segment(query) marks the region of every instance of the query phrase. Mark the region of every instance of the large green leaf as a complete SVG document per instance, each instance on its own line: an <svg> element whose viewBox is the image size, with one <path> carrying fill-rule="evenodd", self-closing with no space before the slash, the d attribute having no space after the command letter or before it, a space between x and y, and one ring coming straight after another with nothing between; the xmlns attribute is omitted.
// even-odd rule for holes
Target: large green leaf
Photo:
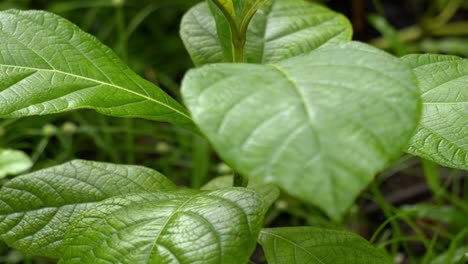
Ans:
<svg viewBox="0 0 468 264"><path fill-rule="evenodd" d="M32 254L53 257L58 257L60 253L60 245L64 235L71 223L78 214L91 206L95 203L114 196L136 192L151 191L163 189L174 189L175 185L162 175L153 170L137 166L127 166L77 160L62 165L42 170L26 175L17 177L4 185L0 192L0 238L11 246Z"/></svg>
<svg viewBox="0 0 468 264"><path fill-rule="evenodd" d="M279 189L272 185L266 185L257 183L253 181L249 181L247 188L254 190L264 201L264 208L266 212L271 206L278 198L280 194ZM233 176L224 176L218 177L212 180L206 184L200 189L204 190L214 190L228 188L232 186L234 181Z"/></svg>
<svg viewBox="0 0 468 264"><path fill-rule="evenodd" d="M389 264L393 263L383 250L376 249L363 238L350 232L314 228L312 227L289 227L284 228L275 228L263 229L260 234L259 241L263 248L269 264L361 264L365 263L380 264Z"/></svg>
<svg viewBox="0 0 468 264"><path fill-rule="evenodd" d="M265 65L249 64L214 64L190 71L184 79L182 87L183 96L196 122L223 158L241 174L266 183L275 183L288 192L320 207L337 221L359 193L388 162L402 153L419 120L421 106L419 92L414 82L411 70L397 58L365 44L354 42L344 42L336 45L328 45L312 52L306 56L300 56L274 64Z"/></svg>
<svg viewBox="0 0 468 264"><path fill-rule="evenodd" d="M248 29L245 56L245 61L253 63L272 63L309 52L327 43L338 41L350 40L352 35L352 26L345 17L318 4L299 0L270 0L254 16ZM191 9L182 20L181 29L181 36L196 66L205 64L221 62L232 62L232 54L228 59L224 54L217 33L225 34L226 29L219 33L214 19L207 4L202 2ZM225 39L229 36L225 36L221 39Z"/></svg>
<svg viewBox="0 0 468 264"><path fill-rule="evenodd" d="M66 236L64 244L64 253L59 263L66 264L99 264L103 263L142 264L190 264L195 263L212 264L245 264L255 248L258 235L261 228L263 217L262 200L251 190L240 188L234 188L216 191L206 192L187 190L168 192L162 191L118 198L112 198L102 202L82 214L75 222L74 226Z"/></svg>
<svg viewBox="0 0 468 264"><path fill-rule="evenodd" d="M5 118L56 113L81 108L92 108L103 114L121 117L137 117L161 121L166 121L190 128L192 123L184 108L155 85L145 80L132 71L107 47L68 21L53 14L42 11L26 11L10 10L0 12L0 93L0 117Z"/></svg>
<svg viewBox="0 0 468 264"><path fill-rule="evenodd" d="M27 154L23 152L18 150L4 149L0 149L0 179L8 175L15 175L25 171L29 169L33 164L31 160L27 155Z"/></svg>
<svg viewBox="0 0 468 264"><path fill-rule="evenodd" d="M468 60L453 56L428 54L426 55L410 55L403 57L403 61L409 65L413 70L416 76L422 94L423 104L423 110L422 119L416 133L412 139L408 151L412 154L417 155L445 166L468 170Z"/></svg>

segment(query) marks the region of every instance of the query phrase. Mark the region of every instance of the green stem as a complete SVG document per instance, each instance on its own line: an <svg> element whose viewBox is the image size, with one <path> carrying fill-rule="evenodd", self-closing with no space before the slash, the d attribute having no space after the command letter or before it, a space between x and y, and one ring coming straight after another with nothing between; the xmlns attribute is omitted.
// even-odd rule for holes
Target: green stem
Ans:
<svg viewBox="0 0 468 264"><path fill-rule="evenodd" d="M115 9L116 13L115 16L118 34L117 50L123 61L127 61L128 57L127 50L127 34L125 30L125 19L124 14L123 7L120 6Z"/></svg>
<svg viewBox="0 0 468 264"><path fill-rule="evenodd" d="M391 219L393 220L389 220L393 233L393 239L395 239L399 240L403 242L402 244L408 254L410 252L407 244L406 241L400 239L403 237L403 233L400 228L399 224L396 220L396 219L392 217L391 207L387 203L382 195L379 190L377 184L376 185L375 183L371 185L371 190L374 195L375 199L377 203L381 208L384 214L387 219ZM399 245L397 244L391 244L391 251L392 255L396 255L398 251Z"/></svg>
<svg viewBox="0 0 468 264"><path fill-rule="evenodd" d="M438 166L433 162L423 159L421 159L424 173L424 175L430 188L434 195L436 200L440 203L442 202L443 189L441 187L440 177L438 169Z"/></svg>
<svg viewBox="0 0 468 264"><path fill-rule="evenodd" d="M245 36L234 36L234 33L233 35L233 39L234 55L234 62L239 63L245 62L244 61L244 51L245 43L246 41ZM234 40L234 37L235 38L237 39Z"/></svg>
<svg viewBox="0 0 468 264"><path fill-rule="evenodd" d="M462 1L460 0L450 0L440 14L436 18L434 22L434 26L437 27L442 26L448 23L453 17L460 7Z"/></svg>
<svg viewBox="0 0 468 264"><path fill-rule="evenodd" d="M437 164L433 162L423 159L421 159L424 173L429 186L434 195L436 200L440 203L442 203L444 199L450 202L464 211L468 213L468 207L466 203L461 199L456 196L452 195L444 189L440 181L440 177Z"/></svg>

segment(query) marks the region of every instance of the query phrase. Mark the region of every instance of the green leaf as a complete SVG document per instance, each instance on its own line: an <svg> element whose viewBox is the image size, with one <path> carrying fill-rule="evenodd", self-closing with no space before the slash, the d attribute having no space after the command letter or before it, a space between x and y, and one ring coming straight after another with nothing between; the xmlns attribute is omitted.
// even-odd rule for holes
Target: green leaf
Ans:
<svg viewBox="0 0 468 264"><path fill-rule="evenodd" d="M464 246L459 248L453 250L453 251L450 249L446 252L434 258L430 263L431 264L463 264L468 262L468 246Z"/></svg>
<svg viewBox="0 0 468 264"><path fill-rule="evenodd" d="M95 162L76 160L62 165L42 170L26 175L17 177L5 184L0 191L0 238L11 246L34 255L56 257L60 255L60 246L64 235L71 223L78 214L91 206L95 203L111 197L130 193L166 189L174 189L175 185L162 175L155 171L144 167L117 165Z"/></svg>
<svg viewBox="0 0 468 264"><path fill-rule="evenodd" d="M414 205L406 205L399 208L399 212L403 213L410 217L415 217L424 219L445 224L451 227L455 227L461 229L466 226L466 219L468 219L468 213L458 208L453 206L443 205L434 205L421 203Z"/></svg>
<svg viewBox="0 0 468 264"><path fill-rule="evenodd" d="M352 35L352 27L350 23L344 16L318 4L299 0L271 0L262 7L254 16L248 28L245 55L247 62L256 63L270 63L307 53L319 47L332 42L350 40ZM226 25L218 29L210 9L206 3L200 3L187 12L182 21L181 28L181 36L196 66L220 62L232 62L232 49L230 57L226 57L226 44L222 47L220 43L225 43L230 36L230 31L226 30ZM222 40L218 39L217 32ZM220 23L218 18L218 28Z"/></svg>
<svg viewBox="0 0 468 264"><path fill-rule="evenodd" d="M216 0L212 0L212 2L216 4L221 9L226 12L227 16L228 15L235 20L237 20L237 16L233 1L233 0ZM235 1L235 2L239 2L238 0L234 0Z"/></svg>
<svg viewBox="0 0 468 264"><path fill-rule="evenodd" d="M371 182L375 174L385 168L387 163L401 154L419 121L420 113L420 97L410 69L397 58L365 44L354 42L343 43L319 48L306 56L300 56L274 64L265 65L249 64L214 64L190 71L183 80L182 93L195 121L223 158L239 173L265 183L275 183L291 194L320 207L335 220L339 220L356 196Z"/></svg>
<svg viewBox="0 0 468 264"><path fill-rule="evenodd" d="M257 10L261 8L263 4L270 0L211 0L222 10L226 17L234 22L236 27L240 29L243 27L247 27L249 22L252 17L257 11Z"/></svg>
<svg viewBox="0 0 468 264"><path fill-rule="evenodd" d="M161 191L105 200L82 214L75 222L65 239L64 246L64 252L60 264L75 264L126 263L131 264L162 263L245 264L255 248L258 235L262 225L263 213L261 206L261 199L251 190L240 188L231 188L222 190L207 192L188 190L175 191L171 192Z"/></svg>
<svg viewBox="0 0 468 264"><path fill-rule="evenodd" d="M319 4L309 2L302 0L273 0L265 5L254 17L248 31L246 47L246 58L248 62L255 63L274 63L292 57L308 53L323 45L339 41L346 41L351 40L353 31L352 26L348 19L344 16L329 9Z"/></svg>
<svg viewBox="0 0 468 264"><path fill-rule="evenodd" d="M8 175L14 175L19 174L27 170L32 167L33 163L27 155L27 154L23 152L18 150L4 149L0 149L0 179Z"/></svg>
<svg viewBox="0 0 468 264"><path fill-rule="evenodd" d="M259 242L262 246L269 264L360 264L364 263L381 264L389 264L393 263L383 250L375 248L363 238L355 234L348 232L308 227L288 227L284 228L271 228L262 230L259 238Z"/></svg>
<svg viewBox="0 0 468 264"><path fill-rule="evenodd" d="M267 211L271 206L278 198L280 194L279 190L276 186L260 184L253 181L249 181L247 188L254 190L264 201L264 210ZM218 177L212 180L206 184L200 189L204 190L214 190L227 188L233 186L233 176L224 176Z"/></svg>
<svg viewBox="0 0 468 264"><path fill-rule="evenodd" d="M132 71L106 46L68 21L51 13L40 11L26 11L11 10L0 12L0 49L2 53L0 57L0 118L7 118L57 113L82 108L94 109L103 114L120 117L136 117L169 122L191 128L192 123L184 108L158 87L142 78Z"/></svg>
<svg viewBox="0 0 468 264"><path fill-rule="evenodd" d="M216 25L216 29L213 37L218 40L223 54L223 58L222 62L234 62L234 54L233 39L232 32L230 24L225 15L216 5L213 1L207 1L211 12L211 16L208 14L208 19L212 21L213 19L210 17L212 16ZM199 35L192 32L187 32L189 38L192 37L197 38ZM199 11L203 16L203 8Z"/></svg>
<svg viewBox="0 0 468 264"><path fill-rule="evenodd" d="M182 19L181 23L180 34L185 46L189 53L193 62L197 66L205 64L221 62L233 62L233 57L231 33L228 22L215 8L211 7L213 14L207 2L202 2L189 10ZM217 18L218 23L214 22Z"/></svg>
<svg viewBox="0 0 468 264"><path fill-rule="evenodd" d="M427 55L408 55L401 59L412 68L416 76L419 87L422 93L423 105L423 112L421 122L416 132L409 145L408 152L440 164L446 166L461 169L468 170L468 73L468 60L453 56L425 54Z"/></svg>

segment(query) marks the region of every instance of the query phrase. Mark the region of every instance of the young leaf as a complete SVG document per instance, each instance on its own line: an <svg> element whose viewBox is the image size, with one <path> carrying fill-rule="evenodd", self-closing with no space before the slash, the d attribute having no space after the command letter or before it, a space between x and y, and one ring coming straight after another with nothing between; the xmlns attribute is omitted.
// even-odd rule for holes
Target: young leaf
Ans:
<svg viewBox="0 0 468 264"><path fill-rule="evenodd" d="M175 189L175 185L162 175L155 171L144 167L117 165L95 162L77 160L62 165L42 170L26 175L17 177L5 184L0 191L0 238L11 246L31 254L52 257L59 257L61 242L65 233L74 219L78 214L91 206L95 203L114 196L137 192L171 189Z"/></svg>
<svg viewBox="0 0 468 264"><path fill-rule="evenodd" d="M352 35L352 27L350 23L344 16L318 4L299 0L270 0L254 16L248 28L245 52L245 61L253 63L272 63L309 52L327 43L350 40ZM206 3L200 3L187 12L182 21L181 28L181 36L196 66L220 62L232 62L232 56L227 58L218 38L218 34L225 35L227 30L217 30L217 24Z"/></svg>
<svg viewBox="0 0 468 264"><path fill-rule="evenodd" d="M275 183L291 194L320 207L336 221L340 218L359 193L388 162L402 153L419 120L420 114L420 97L410 69L398 59L384 52L364 44L355 42L344 42L318 49L305 56L300 56L275 64L264 65L248 64L214 64L190 71L184 79L182 87L183 96L196 122L223 158L241 174L265 183Z"/></svg>
<svg viewBox="0 0 468 264"><path fill-rule="evenodd" d="M0 179L8 175L15 175L23 172L29 169L33 165L31 159L24 152L17 150L4 149L0 149Z"/></svg>
<svg viewBox="0 0 468 264"><path fill-rule="evenodd" d="M253 181L249 181L247 188L254 190L264 201L264 210L267 211L271 206L278 198L280 194L279 190L276 186L260 184ZM233 186L233 176L223 176L215 178L206 184L200 189L204 190L211 190L222 189L227 188Z"/></svg>
<svg viewBox="0 0 468 264"><path fill-rule="evenodd" d="M375 248L363 238L359 236L349 232L308 227L287 227L283 228L270 228L262 230L259 237L259 242L262 246L269 264L360 264L364 263L381 264L389 264L393 263L383 250Z"/></svg>
<svg viewBox="0 0 468 264"><path fill-rule="evenodd" d="M108 199L98 204L82 214L75 222L66 237L64 243L64 252L60 264L87 264L113 263L140 264L161 263L246 264L256 245L256 240L262 225L263 211L260 198L251 190L240 188L233 188L216 191L205 192L186 190L168 192L162 191Z"/></svg>
<svg viewBox="0 0 468 264"><path fill-rule="evenodd" d="M246 47L246 61L253 63L274 63L292 57L308 53L317 48L326 44L339 41L346 41L351 40L353 31L352 26L348 19L344 16L329 9L319 4L309 2L302 0L273 0L265 5L254 17L248 31Z"/></svg>
<svg viewBox="0 0 468 264"><path fill-rule="evenodd" d="M198 66L209 63L226 62L233 62L233 53L231 29L228 22L220 10L210 2L203 2L191 8L184 16L181 21L180 34L186 48L189 53L194 64Z"/></svg>
<svg viewBox="0 0 468 264"><path fill-rule="evenodd" d="M408 55L401 59L412 68L416 76L419 87L422 93L423 105L423 110L422 119L416 133L412 139L407 152L449 167L468 170L468 60L453 56L425 54L427 55Z"/></svg>
<svg viewBox="0 0 468 264"><path fill-rule="evenodd" d="M90 108L104 114L120 117L136 117L169 122L191 128L192 123L184 108L159 88L142 78L132 71L107 47L68 21L53 14L42 11L26 11L10 10L0 12L0 74L0 118L6 118L49 114L83 108Z"/></svg>
<svg viewBox="0 0 468 264"><path fill-rule="evenodd" d="M208 19L212 22L216 24L216 31L213 37L219 41L219 44L222 50L223 55L224 59L223 62L234 62L234 54L233 39L232 30L230 24L225 15L216 5L213 1L207 1L211 12L211 16L208 15ZM201 36L198 34L193 34L193 32L187 32L189 37L196 37L194 38ZM203 16L203 12L199 15Z"/></svg>
<svg viewBox="0 0 468 264"><path fill-rule="evenodd" d="M251 19L258 9L260 9L264 3L268 2L270 0L210 0L217 5L220 10L222 10L226 17L228 17L228 20L232 20L235 26L239 29L244 28L242 27L247 27Z"/></svg>

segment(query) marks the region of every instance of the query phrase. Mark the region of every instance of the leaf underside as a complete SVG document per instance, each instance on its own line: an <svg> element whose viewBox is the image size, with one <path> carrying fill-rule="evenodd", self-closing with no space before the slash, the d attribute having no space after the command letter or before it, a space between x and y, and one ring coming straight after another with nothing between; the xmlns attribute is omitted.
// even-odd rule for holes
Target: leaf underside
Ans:
<svg viewBox="0 0 468 264"><path fill-rule="evenodd" d="M321 5L300 0L272 0L264 4L254 16L248 28L245 55L247 63L272 63L309 52L328 43L351 40L352 28L350 22L342 15L332 11ZM181 23L181 36L188 51L197 67L206 64L224 62L232 62L232 56L227 56L226 46L224 42L228 40L230 36L225 36L226 30L219 31L207 3L200 3L187 12ZM217 33L221 33L220 40Z"/></svg>
<svg viewBox="0 0 468 264"><path fill-rule="evenodd" d="M401 59L412 68L416 76L419 87L422 93L423 107L422 120L416 132L409 145L408 152L413 154L438 163L445 166L461 169L468 170L468 60L453 56L428 54L426 55L408 55Z"/></svg>
<svg viewBox="0 0 468 264"><path fill-rule="evenodd" d="M188 128L192 128L192 122L185 109L158 87L142 78L132 71L106 46L68 21L56 15L43 11L27 11L10 10L0 12L0 118L8 118L49 114L84 108L94 109L103 114L120 117L136 117L171 122Z"/></svg>
<svg viewBox="0 0 468 264"><path fill-rule="evenodd" d="M65 164L31 173L27 175L17 177L5 184L0 191L0 238L13 247L34 255L53 257L59 257L62 239L75 217L95 203L114 196L137 192L176 189L175 185L162 175L153 170L138 166L129 166L77 160Z"/></svg>
<svg viewBox="0 0 468 264"><path fill-rule="evenodd" d="M60 264L99 264L103 263L142 264L191 264L195 263L212 264L246 264L256 245L256 240L262 225L263 211L260 205L262 200L251 190L240 188L233 188L206 192L188 190L175 191L169 192L163 191L141 194L119 198L112 198L102 202L85 212L78 218L65 239L64 246L64 252Z"/></svg>
<svg viewBox="0 0 468 264"><path fill-rule="evenodd" d="M262 246L269 264L361 264L365 263L380 264L389 264L393 263L383 250L379 250L375 248L364 239L355 234L348 232L315 228L311 227L287 227L283 228L273 228L263 229L260 234L259 242Z"/></svg>
<svg viewBox="0 0 468 264"><path fill-rule="evenodd" d="M212 64L190 71L183 81L182 90L184 99L195 121L223 158L239 172L261 182L276 184L291 194L320 207L334 219L338 221L354 199L389 161L401 155L419 120L420 114L420 97L410 69L395 57L364 44L353 42L348 42L319 48L306 56L300 56L274 64L265 65L247 64Z"/></svg>

